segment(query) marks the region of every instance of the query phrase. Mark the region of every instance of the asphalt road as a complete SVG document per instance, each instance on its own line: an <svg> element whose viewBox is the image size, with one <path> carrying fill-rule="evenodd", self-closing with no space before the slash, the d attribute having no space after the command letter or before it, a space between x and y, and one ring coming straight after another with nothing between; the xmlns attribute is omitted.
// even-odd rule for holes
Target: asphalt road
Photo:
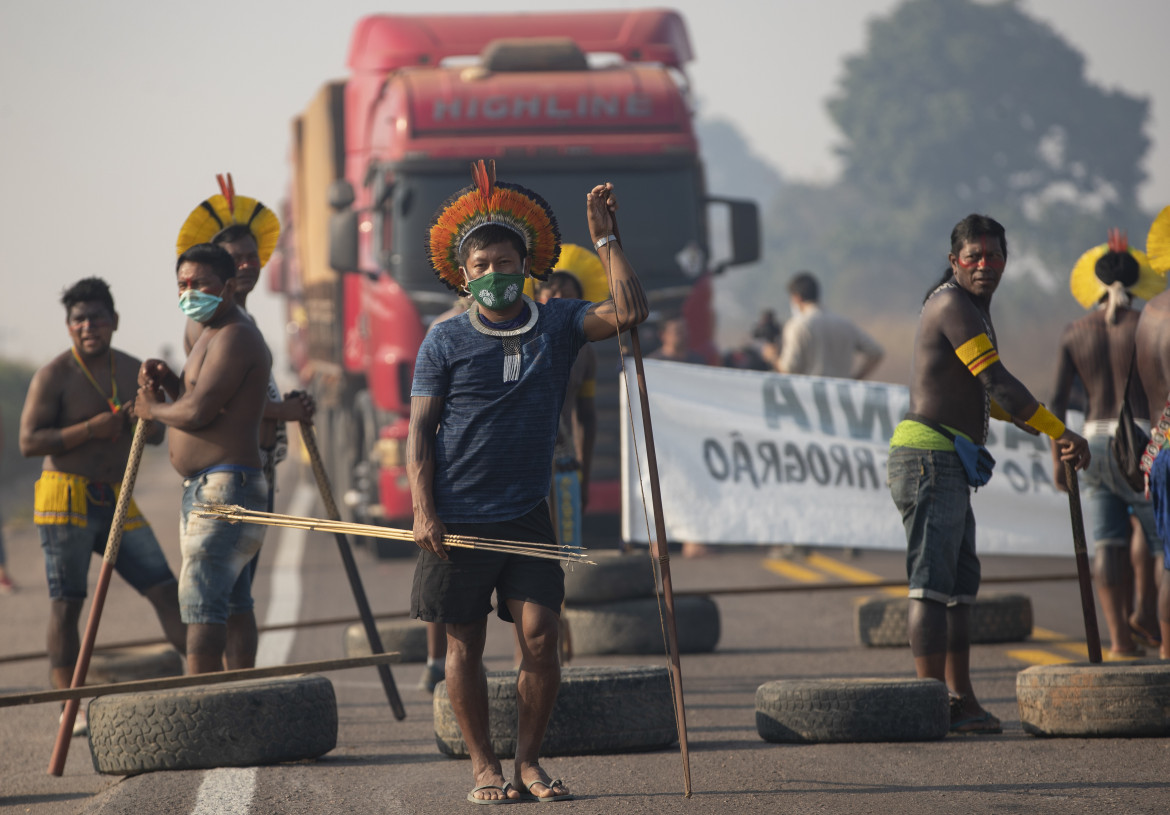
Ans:
<svg viewBox="0 0 1170 815"><path fill-rule="evenodd" d="M1015 674L1032 661L1083 660L1083 631L1077 588L1074 582L1037 582L993 588L1026 594L1032 601L1037 628L1032 642L974 646L972 657L976 687L984 704L1005 722L1002 736L948 738L940 742L795 745L766 744L755 731L754 694L760 684L776 678L911 677L912 663L906 648L868 649L854 643L853 604L874 589L715 596L723 625L716 652L682 657L694 797L684 799L682 762L678 748L653 753L551 758L543 763L571 786L578 800L555 805L566 814L797 812L1132 813L1163 812L1170 780L1170 739L1038 739L1022 732L1015 700ZM152 773L130 778L99 775L92 769L87 740L74 738L63 778L46 775L59 713L55 704L0 709L0 809L38 815L138 813L285 815L332 813L444 813L472 806L463 799L472 785L469 762L446 758L435 748L430 697L414 687L422 666L398 665L392 669L408 711L405 721L394 720L373 668L329 673L337 694L340 725L337 748L318 761L257 768ZM355 613L334 540L311 534L299 542L270 529L256 588L259 620L309 620ZM888 579L904 577L902 557L892 553L823 551L806 558L772 560L764 549L735 549L698 559L672 559L675 590L715 590L743 586L808 584L874 575ZM0 600L0 694L47 687L46 660L3 661L4 656L43 649L47 602L39 548L33 528L13 522L5 529L10 566L21 590ZM152 450L145 459L136 495L177 570L179 484L162 451ZM343 627L334 625L263 637L261 660L298 661L343 656ZM97 642L156 636L158 628L147 604L115 577ZM361 549L357 557L375 613L406 610L413 560L378 561ZM984 559L984 576L1074 573L1073 559L1001 558ZM511 668L511 628L496 620L489 625L488 670ZM284 465L281 506L308 505L309 494L296 494L296 462ZM666 664L657 657L581 657L572 664ZM9 493L7 507L22 499Z"/></svg>

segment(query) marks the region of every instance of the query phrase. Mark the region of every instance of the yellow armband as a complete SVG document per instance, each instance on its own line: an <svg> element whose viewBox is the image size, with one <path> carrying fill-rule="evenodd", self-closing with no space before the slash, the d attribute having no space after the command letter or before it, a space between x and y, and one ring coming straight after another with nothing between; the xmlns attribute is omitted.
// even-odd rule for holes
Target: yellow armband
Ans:
<svg viewBox="0 0 1170 815"><path fill-rule="evenodd" d="M973 376L977 376L993 364L999 360L998 352L985 332L955 348L956 356L966 365Z"/></svg>
<svg viewBox="0 0 1170 815"><path fill-rule="evenodd" d="M993 399L990 402L990 417L1002 421L1012 421L1012 416Z"/></svg>
<svg viewBox="0 0 1170 815"><path fill-rule="evenodd" d="M594 398L596 391L596 380L592 379L583 381L577 393L578 398Z"/></svg>
<svg viewBox="0 0 1170 815"><path fill-rule="evenodd" d="M1066 429L1064 424L1041 403L1032 416L1025 423L1053 439L1057 439L1064 434Z"/></svg>

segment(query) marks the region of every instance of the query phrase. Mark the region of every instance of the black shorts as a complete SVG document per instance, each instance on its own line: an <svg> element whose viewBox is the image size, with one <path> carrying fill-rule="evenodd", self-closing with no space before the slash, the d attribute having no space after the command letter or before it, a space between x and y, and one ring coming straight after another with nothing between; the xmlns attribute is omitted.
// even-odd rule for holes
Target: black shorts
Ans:
<svg viewBox="0 0 1170 815"><path fill-rule="evenodd" d="M411 599L412 617L430 622L469 623L486 617L492 609L492 592L496 592L497 615L506 622L514 622L506 602L514 599L538 604L559 614L564 598L564 574L560 561L464 548L448 548L449 560L444 560L428 551L421 551L416 562ZM547 502L543 500L538 506L520 518L508 521L487 523L455 523L447 525L447 532L464 536L539 543L557 543Z"/></svg>

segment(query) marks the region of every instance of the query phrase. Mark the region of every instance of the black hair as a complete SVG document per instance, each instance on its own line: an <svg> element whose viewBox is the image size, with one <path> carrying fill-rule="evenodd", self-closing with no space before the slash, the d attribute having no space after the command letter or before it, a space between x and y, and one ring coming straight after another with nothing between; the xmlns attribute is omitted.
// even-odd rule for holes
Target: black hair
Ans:
<svg viewBox="0 0 1170 815"><path fill-rule="evenodd" d="M460 265L465 265L471 252L501 243L510 243L517 251L522 260L526 258L528 253L524 241L518 233L507 227L497 224L487 224L472 231L458 249L458 257Z"/></svg>
<svg viewBox="0 0 1170 815"><path fill-rule="evenodd" d="M819 285L815 277L810 272L802 271L791 279L788 285L788 292L797 296L804 302L815 303L819 301Z"/></svg>
<svg viewBox="0 0 1170 815"><path fill-rule="evenodd" d="M189 262L208 266L221 281L226 281L236 276L236 265L230 254L223 247L210 243L205 243L192 246L180 255L176 263L176 274L183 263Z"/></svg>
<svg viewBox="0 0 1170 815"><path fill-rule="evenodd" d="M1100 257L1095 264L1095 273L1097 278L1107 286L1115 282L1120 282L1125 289L1134 285L1139 278L1140 268L1137 261L1129 251L1119 252L1110 250Z"/></svg>
<svg viewBox="0 0 1170 815"><path fill-rule="evenodd" d="M1005 228L998 222L989 216L972 213L956 224L951 233L951 254L958 256L965 244L983 237L993 237L998 239L1005 259L1008 255L1008 247ZM949 262L942 277L928 289L923 301L924 303L937 288L950 280L953 276L953 270Z"/></svg>
<svg viewBox="0 0 1170 815"><path fill-rule="evenodd" d="M61 302L66 309L67 315L72 307L81 303L92 302L100 303L108 310L111 316L115 314L114 301L108 285L103 279L96 277L89 277L78 281L62 293Z"/></svg>
<svg viewBox="0 0 1170 815"><path fill-rule="evenodd" d="M255 237L250 228L244 224L232 224L219 231L211 240L211 244L218 245L233 242L249 237L256 241Z"/></svg>
<svg viewBox="0 0 1170 815"><path fill-rule="evenodd" d="M575 299L584 299L584 292L583 287L579 279L572 273L560 270L551 272L547 280L540 285L540 291L549 290L562 290L568 288L576 292Z"/></svg>

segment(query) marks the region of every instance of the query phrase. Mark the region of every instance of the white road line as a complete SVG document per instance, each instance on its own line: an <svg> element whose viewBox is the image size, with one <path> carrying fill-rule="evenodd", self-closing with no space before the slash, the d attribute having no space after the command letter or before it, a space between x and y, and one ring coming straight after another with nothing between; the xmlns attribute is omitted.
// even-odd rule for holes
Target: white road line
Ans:
<svg viewBox="0 0 1170 815"><path fill-rule="evenodd" d="M221 768L206 772L198 790L193 814L202 815L248 815L250 810L255 789L257 768L253 767L242 768Z"/></svg>
<svg viewBox="0 0 1170 815"><path fill-rule="evenodd" d="M295 622L298 618L302 599L302 584L300 572L307 534L304 530L282 529L271 570L271 591L264 626ZM257 767L221 768L205 772L191 815L246 815L250 812L256 784ZM295 630L265 632L259 638L256 663L258 667L286 664L293 645ZM316 490L302 482L296 488L289 509L290 514L304 516L309 515L316 499Z"/></svg>

